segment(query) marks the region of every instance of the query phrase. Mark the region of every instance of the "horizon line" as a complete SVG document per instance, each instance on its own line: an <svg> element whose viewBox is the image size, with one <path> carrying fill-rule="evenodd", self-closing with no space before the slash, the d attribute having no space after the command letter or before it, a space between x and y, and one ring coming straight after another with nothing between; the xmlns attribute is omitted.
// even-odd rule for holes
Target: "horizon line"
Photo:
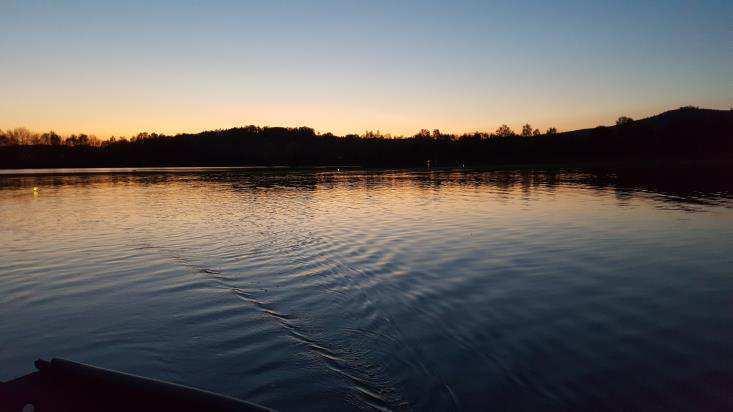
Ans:
<svg viewBox="0 0 733 412"><path fill-rule="evenodd" d="M330 134L336 137L357 136L362 137L372 134L383 137L396 139L413 137L419 135L424 129L432 133L437 129L441 135L452 136L458 136L477 133L492 134L498 130L466 129L460 132L450 131L442 131L438 128L422 128L411 134L395 134L378 129L366 129L360 133L352 132L339 134L328 130L319 130L313 127L302 124L297 126L267 125L250 123L252 124L243 124L226 127L197 129L197 131L182 131L170 133L142 130L130 135L110 133L105 138L93 133L76 132L66 133L56 133L54 127L42 132L40 128L31 128L24 126L19 126L8 128L0 128L0 134L20 130L24 130L32 134L39 135L46 133L54 133L60 136L79 136L83 135L104 141L108 141L112 138L134 138L142 134L172 137L183 135L194 135L211 132L252 127L256 127L261 129L270 128L297 129L303 128L310 129L317 135L321 136ZM676 110L687 109L722 111L733 110L733 106L728 109L709 108L692 105L685 105L665 110L643 117L631 118L635 121L649 118ZM592 129L598 127L609 127L613 125L605 124L596 124L598 125L559 130L555 125L544 128L546 130L552 128L558 133L564 133ZM500 123L499 128L506 126L513 130L512 126L508 126L508 123ZM526 121L520 128L532 124ZM621 114L617 119L621 117L629 117Z"/></svg>

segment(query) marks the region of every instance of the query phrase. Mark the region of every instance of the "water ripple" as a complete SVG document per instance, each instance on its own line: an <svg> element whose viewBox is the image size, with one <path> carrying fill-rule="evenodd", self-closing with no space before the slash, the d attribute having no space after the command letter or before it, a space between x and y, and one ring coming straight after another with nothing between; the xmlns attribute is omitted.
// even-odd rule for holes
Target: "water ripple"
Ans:
<svg viewBox="0 0 733 412"><path fill-rule="evenodd" d="M714 392L733 383L730 297L733 293L733 211L729 184L707 181L692 189L628 174L567 171L299 171L275 169L166 169L89 173L0 175L0 303L4 311L0 327L0 380L28 372L38 356L62 356L234 395L284 410L364 409L368 410L457 409L571 410L636 408L713 409L731 405Z"/></svg>

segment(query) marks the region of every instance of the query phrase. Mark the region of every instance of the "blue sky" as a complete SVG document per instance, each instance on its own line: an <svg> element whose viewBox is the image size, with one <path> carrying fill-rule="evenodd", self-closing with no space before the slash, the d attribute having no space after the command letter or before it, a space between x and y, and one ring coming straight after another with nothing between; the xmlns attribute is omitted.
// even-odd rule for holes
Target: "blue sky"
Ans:
<svg viewBox="0 0 733 412"><path fill-rule="evenodd" d="M586 1L440 2L350 1L216 1L204 2L0 1L0 104L0 129L23 126L36 130L128 135L141 131L178 132L246 125L308 125L322 131L359 132L369 129L408 135L422 128L439 128L445 131L493 130L504 122L516 128L525 121L542 128L552 126L569 129L612 123L620 114L641 117L686 104L728 109L733 103L733 1Z"/></svg>

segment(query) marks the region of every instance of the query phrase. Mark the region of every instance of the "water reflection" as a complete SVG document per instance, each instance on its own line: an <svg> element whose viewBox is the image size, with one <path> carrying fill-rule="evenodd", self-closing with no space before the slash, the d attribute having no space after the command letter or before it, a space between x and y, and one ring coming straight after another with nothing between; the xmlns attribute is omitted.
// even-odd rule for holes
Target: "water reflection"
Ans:
<svg viewBox="0 0 733 412"><path fill-rule="evenodd" d="M361 171L257 169L167 170L50 174L0 175L0 304L4 312L0 327L0 380L25 373L37 357L60 356L219 391L281 409L589 409L710 408L727 406L715 393L733 383L733 333L727 326L731 321L733 225L729 180L617 172L507 170L491 171Z"/></svg>
<svg viewBox="0 0 733 412"><path fill-rule="evenodd" d="M152 185L172 182L190 184L216 183L229 185L233 190L280 189L317 190L343 186L352 188L375 189L398 186L427 191L448 187L473 188L492 186L500 192L508 193L520 190L525 200L529 200L533 189L551 193L559 187L580 187L605 193L612 190L621 205L635 196L671 204L666 207L682 207L690 211L700 210L694 206L714 205L727 206L733 193L733 180L718 171L681 169L666 170L662 172L649 170L595 171L560 170L510 170L488 171L475 170L445 171L374 171L315 169L305 170L254 168L163 168L131 169L50 169L42 173L34 173L30 170L5 170L0 175L0 190L14 190L71 185L128 185L135 184Z"/></svg>

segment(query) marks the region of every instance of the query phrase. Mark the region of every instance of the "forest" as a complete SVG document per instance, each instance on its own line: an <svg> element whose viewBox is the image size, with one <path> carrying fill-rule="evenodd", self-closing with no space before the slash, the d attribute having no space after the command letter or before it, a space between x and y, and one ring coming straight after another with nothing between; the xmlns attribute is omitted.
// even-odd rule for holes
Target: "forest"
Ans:
<svg viewBox="0 0 733 412"><path fill-rule="evenodd" d="M64 137L53 132L35 133L23 128L0 131L0 168L155 166L254 165L271 166L283 165L298 166L339 165L386 167L412 167L416 166L447 167L499 164L545 164L575 162L613 161L617 162L655 160L668 158L687 159L719 158L733 155L733 110L711 110L688 106L636 121L622 115L614 125L562 132L550 128L543 132L527 124L518 133L504 124L493 132L477 132L458 135L423 129L410 137L394 137L377 132L339 136L328 133L317 133L310 127L291 128L250 126L170 136L156 133L141 133L130 138L110 138L104 141L85 134L74 134Z"/></svg>

